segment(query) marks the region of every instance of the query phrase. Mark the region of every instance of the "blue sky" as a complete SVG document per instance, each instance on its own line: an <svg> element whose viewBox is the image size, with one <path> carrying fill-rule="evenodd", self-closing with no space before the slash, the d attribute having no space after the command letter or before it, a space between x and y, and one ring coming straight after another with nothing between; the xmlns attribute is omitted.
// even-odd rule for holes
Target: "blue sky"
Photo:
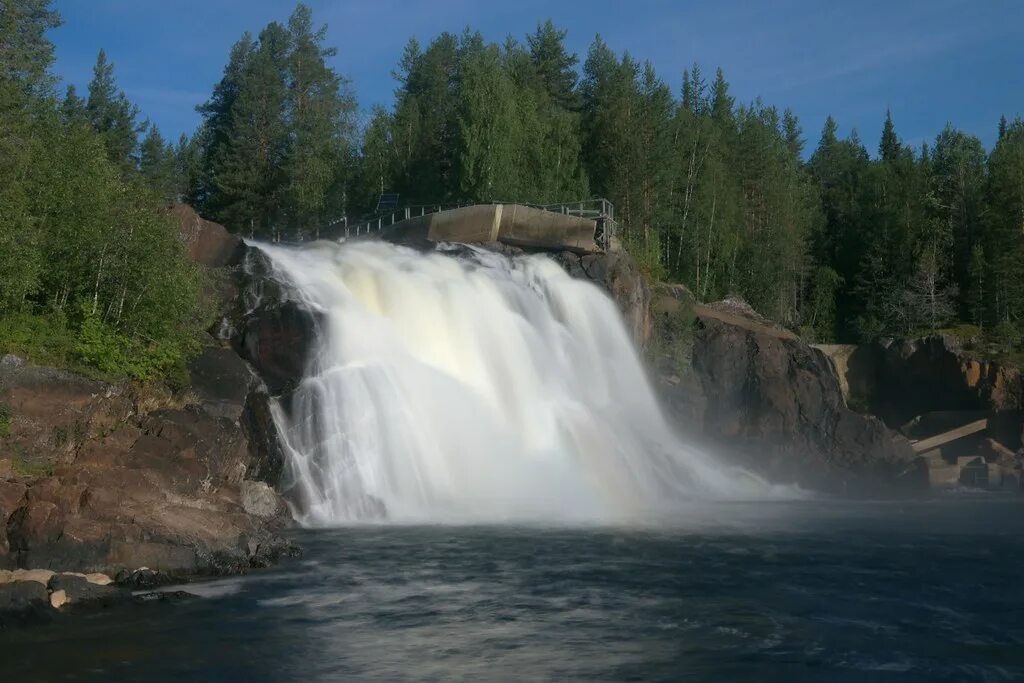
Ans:
<svg viewBox="0 0 1024 683"><path fill-rule="evenodd" d="M1024 115L1024 2L1016 0L916 0L890 1L776 0L772 2L653 0L512 0L508 2L456 0L308 0L317 21L328 25L328 42L340 49L333 66L351 80L362 110L391 102L394 83L390 75L408 38L414 35L424 43L442 31L460 32L467 25L482 31L487 39L499 41L509 34L521 38L547 17L569 31L566 43L583 58L597 32L615 49L652 62L660 75L678 92L682 70L697 60L708 74L721 65L737 99L745 103L760 95L766 103L792 108L800 118L810 147L816 143L826 114L834 114L844 134L854 127L874 153L886 108L891 108L900 137L915 144L934 138L947 121L979 136L988 147L994 142L999 115ZM169 138L193 130L200 120L193 107L205 100L224 67L230 47L246 29L255 33L271 20L285 20L296 3L286 0L58 0L55 4L66 24L50 34L57 47L57 73L84 90L98 49L104 47L115 64L119 84Z"/></svg>

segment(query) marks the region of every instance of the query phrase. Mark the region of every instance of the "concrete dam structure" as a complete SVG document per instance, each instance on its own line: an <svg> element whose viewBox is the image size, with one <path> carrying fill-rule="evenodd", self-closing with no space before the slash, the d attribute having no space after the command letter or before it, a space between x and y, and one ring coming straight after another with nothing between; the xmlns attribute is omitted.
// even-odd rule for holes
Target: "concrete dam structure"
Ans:
<svg viewBox="0 0 1024 683"><path fill-rule="evenodd" d="M604 199L541 207L515 203L480 204L448 208L439 206L406 208L357 225L334 226L330 236L345 240L372 237L394 242L457 242L471 244L502 243L527 249L567 250L579 253L593 253L608 250L611 246L615 230L612 205Z"/></svg>

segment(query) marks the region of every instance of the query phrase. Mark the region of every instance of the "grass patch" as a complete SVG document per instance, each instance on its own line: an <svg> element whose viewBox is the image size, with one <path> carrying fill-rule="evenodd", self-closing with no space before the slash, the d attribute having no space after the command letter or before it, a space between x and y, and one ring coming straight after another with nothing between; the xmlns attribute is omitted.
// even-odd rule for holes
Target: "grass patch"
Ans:
<svg viewBox="0 0 1024 683"><path fill-rule="evenodd" d="M54 466L50 463L33 463L26 459L23 454L17 453L12 462L12 470L15 475L29 477L39 477L52 476L54 472Z"/></svg>

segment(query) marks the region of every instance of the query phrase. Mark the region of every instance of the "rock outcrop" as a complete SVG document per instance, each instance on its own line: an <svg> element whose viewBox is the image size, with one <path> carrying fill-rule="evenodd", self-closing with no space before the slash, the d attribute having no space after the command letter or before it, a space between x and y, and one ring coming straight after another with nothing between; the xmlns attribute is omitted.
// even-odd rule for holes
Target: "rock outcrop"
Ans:
<svg viewBox="0 0 1024 683"><path fill-rule="evenodd" d="M178 203L171 208L171 215L179 221L181 239L185 243L188 255L191 260L202 265L215 268L228 265L233 259L236 251L242 243L241 238L228 232L224 226L204 219L197 214L193 208L186 204Z"/></svg>
<svg viewBox="0 0 1024 683"><path fill-rule="evenodd" d="M657 291L655 329L652 345L657 384L666 400L667 409L688 432L718 454L759 473L775 483L793 483L809 489L854 496L902 495L927 489L926 465L914 455L908 441L885 427L881 421L849 410L826 357L788 331L759 316L741 301L729 300L705 306L690 304L684 289L661 289ZM676 310L664 302L666 297L677 302ZM692 319L692 328L684 322ZM666 349L676 349L671 356Z"/></svg>
<svg viewBox="0 0 1024 683"><path fill-rule="evenodd" d="M10 363L0 366L0 401L10 413L8 432L0 441L0 461L7 461L6 474L0 478L0 566L45 568L113 574L145 565L175 575L235 572L266 564L294 549L278 532L290 522L281 503L277 514L267 518L246 513L240 491L252 464L248 440L239 420L255 380L241 373L233 379L244 384L231 388L223 375L218 380L224 389L214 401L192 401L142 394L136 389L87 380L62 371ZM211 381L193 372L193 385L201 389Z"/></svg>
<svg viewBox="0 0 1024 683"><path fill-rule="evenodd" d="M593 282L609 293L621 311L627 327L638 346L644 346L651 333L650 294L645 278L632 258L627 252L620 248L603 253L578 254L572 251L558 251L552 255L570 275Z"/></svg>
<svg viewBox="0 0 1024 683"><path fill-rule="evenodd" d="M987 411L993 435L1013 450L1022 446L1022 413L1024 409L1024 382L1019 368L976 357L962 348L955 338L948 336L933 336L924 338L898 341L883 340L873 345L871 352L876 359L875 368L874 394L869 400L873 411L881 416L891 425L901 425L919 415L937 411Z"/></svg>

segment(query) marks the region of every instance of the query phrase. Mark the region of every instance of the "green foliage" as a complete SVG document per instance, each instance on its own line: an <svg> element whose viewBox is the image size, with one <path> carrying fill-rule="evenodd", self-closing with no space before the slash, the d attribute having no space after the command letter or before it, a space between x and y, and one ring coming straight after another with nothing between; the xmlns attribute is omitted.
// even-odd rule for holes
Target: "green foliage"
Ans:
<svg viewBox="0 0 1024 683"><path fill-rule="evenodd" d="M323 45L327 27L314 28L310 9L300 3L285 26L272 21L255 40L247 33L232 49L229 62L209 101L199 108L204 117L203 129L187 144L179 145L179 164L186 188L182 193L207 214L233 229L264 238L276 238L285 230L310 231L347 210L346 185L349 181L348 162L354 150L352 116L356 105L347 82L326 63L336 51Z"/></svg>
<svg viewBox="0 0 1024 683"><path fill-rule="evenodd" d="M156 126L147 123L148 133L141 144L140 149L139 170L145 183L156 192L164 200L170 202L176 200L178 192L177 183L176 154L173 146L165 142Z"/></svg>
<svg viewBox="0 0 1024 683"><path fill-rule="evenodd" d="M94 368L104 375L111 377L127 377L142 381L162 380L175 388L181 388L187 384L187 370L185 361L190 354L196 350L192 344L150 341L128 336L103 323L98 316L90 312L87 307L83 307L81 322L78 330L77 341L73 349L74 357L86 367Z"/></svg>
<svg viewBox="0 0 1024 683"><path fill-rule="evenodd" d="M105 51L101 49L98 54L96 63L93 69L93 78L89 84L89 94L85 109L90 122L103 141L109 159L124 171L135 170L135 156L140 128L137 122L139 110L116 85L114 74L114 65L108 61Z"/></svg>
<svg viewBox="0 0 1024 683"><path fill-rule="evenodd" d="M62 102L31 85L46 82L52 51L36 41L57 20L44 1L21 0L3 5L0 69L23 81L0 80L0 103L13 105L0 109L0 266L0 351L18 353L35 362L73 368L104 377L179 382L186 357L194 350L197 334L207 322L198 297L204 281L197 267L187 262L176 224L165 212L165 202L173 192L171 153L153 128L146 140L141 169L135 161L136 110L114 83L112 68L101 51L87 104L70 89ZM18 39L10 41L6 31L11 31Z"/></svg>

